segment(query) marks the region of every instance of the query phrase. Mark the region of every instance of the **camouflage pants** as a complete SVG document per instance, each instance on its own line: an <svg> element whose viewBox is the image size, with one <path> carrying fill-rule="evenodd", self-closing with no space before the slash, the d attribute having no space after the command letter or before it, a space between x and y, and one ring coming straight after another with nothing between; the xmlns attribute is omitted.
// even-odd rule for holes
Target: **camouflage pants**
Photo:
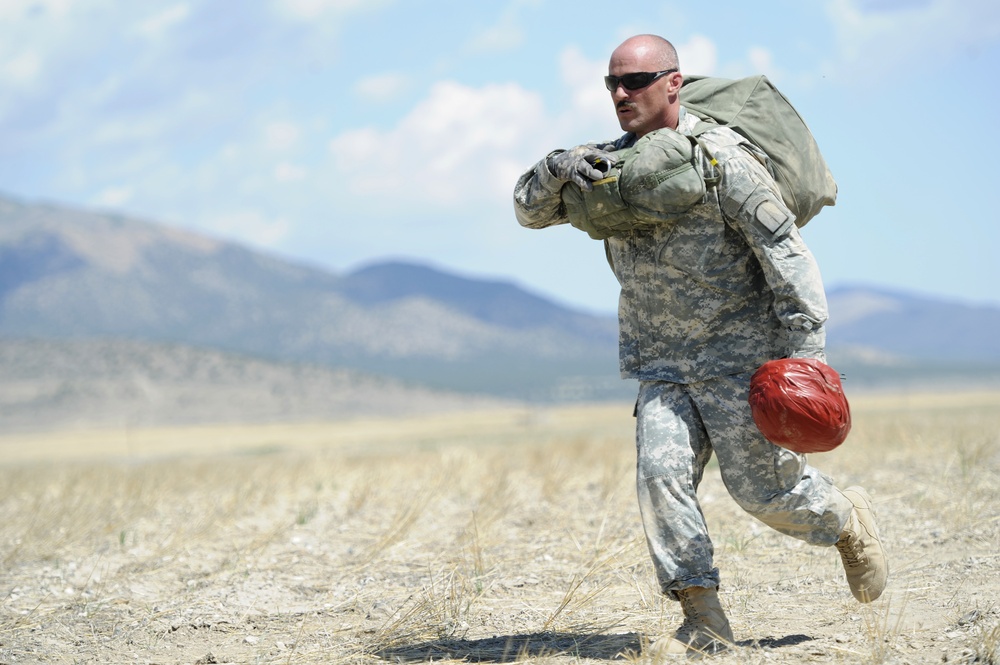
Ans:
<svg viewBox="0 0 1000 665"><path fill-rule="evenodd" d="M639 503L647 541L662 591L676 600L676 591L695 586L714 587L719 585L719 572L713 562L713 547L696 493L706 466L714 450L726 488L739 506L775 530L815 545L830 546L836 542L851 510L851 504L834 486L831 479L806 463L805 456L788 451L767 441L754 425L747 400L750 373L687 384L641 381L637 405L637 484Z"/></svg>

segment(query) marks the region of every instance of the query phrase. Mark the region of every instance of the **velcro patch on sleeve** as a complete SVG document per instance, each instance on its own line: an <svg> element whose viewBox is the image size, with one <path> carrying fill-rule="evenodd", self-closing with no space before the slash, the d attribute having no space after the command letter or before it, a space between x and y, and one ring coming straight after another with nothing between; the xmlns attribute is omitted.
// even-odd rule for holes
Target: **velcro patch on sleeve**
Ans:
<svg viewBox="0 0 1000 665"><path fill-rule="evenodd" d="M775 237L779 236L786 232L790 226L794 224L794 216L788 211L771 200L764 200L757 207L755 213L755 219Z"/></svg>

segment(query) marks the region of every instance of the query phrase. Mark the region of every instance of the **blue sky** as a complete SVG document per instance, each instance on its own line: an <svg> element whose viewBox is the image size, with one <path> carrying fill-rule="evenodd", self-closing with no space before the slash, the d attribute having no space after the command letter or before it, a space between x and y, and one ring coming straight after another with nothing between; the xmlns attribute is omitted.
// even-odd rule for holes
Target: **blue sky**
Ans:
<svg viewBox="0 0 1000 665"><path fill-rule="evenodd" d="M113 211L211 234L340 272L386 258L414 260L469 276L508 280L572 306L606 313L615 309L617 286L605 263L601 245L569 227L530 231L516 225L510 201L515 177L550 150L620 134L603 81L608 55L627 35L659 33L676 43L684 72L732 77L764 73L792 100L817 137L840 188L839 200L803 230L829 285L868 284L970 303L1000 304L998 203L1000 138L988 124L1000 116L1000 3L990 0L774 0L697 3L515 0L490 3L382 0L162 0L0 0L0 193L27 201L46 201Z"/></svg>

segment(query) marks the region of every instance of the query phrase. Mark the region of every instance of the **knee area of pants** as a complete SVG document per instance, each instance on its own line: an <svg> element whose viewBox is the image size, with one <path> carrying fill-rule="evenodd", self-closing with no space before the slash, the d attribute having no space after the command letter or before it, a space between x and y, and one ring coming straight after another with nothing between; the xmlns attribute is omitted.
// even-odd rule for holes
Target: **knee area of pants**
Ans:
<svg viewBox="0 0 1000 665"><path fill-rule="evenodd" d="M723 478L729 493L740 507L751 513L769 510L776 500L793 490L801 480L801 474L793 473L770 473L764 472L756 475L746 474L735 475L731 473L723 473Z"/></svg>
<svg viewBox="0 0 1000 665"><path fill-rule="evenodd" d="M637 458L637 468L640 478L648 478L662 476L679 477L691 472L694 464L693 458L680 456L675 457L665 456L656 456L646 453L640 452Z"/></svg>
<svg viewBox="0 0 1000 665"><path fill-rule="evenodd" d="M769 511L775 496L774 494L758 493L753 492L737 494L732 492L730 493L736 503L745 511L754 516L761 515L766 515Z"/></svg>

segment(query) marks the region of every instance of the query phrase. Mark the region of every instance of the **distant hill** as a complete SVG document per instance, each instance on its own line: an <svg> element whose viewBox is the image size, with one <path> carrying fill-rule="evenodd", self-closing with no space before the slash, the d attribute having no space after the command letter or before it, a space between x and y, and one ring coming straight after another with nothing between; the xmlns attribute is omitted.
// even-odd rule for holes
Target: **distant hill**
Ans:
<svg viewBox="0 0 1000 665"><path fill-rule="evenodd" d="M440 413L504 405L500 400L443 392L317 365L280 363L216 350L169 344L117 339L75 340L0 339L0 432L71 427L127 427L201 424L298 422Z"/></svg>
<svg viewBox="0 0 1000 665"><path fill-rule="evenodd" d="M846 376L849 389L884 388L941 388L1000 387L1000 307L957 303L870 286L852 286L834 289L829 293L830 319L828 326L828 360Z"/></svg>
<svg viewBox="0 0 1000 665"><path fill-rule="evenodd" d="M978 306L949 302L918 295L861 286L835 288L828 295L831 316L828 331L830 345L844 349L853 348L884 353L896 358L939 361L943 360L983 362L1000 360L1000 306Z"/></svg>
<svg viewBox="0 0 1000 665"><path fill-rule="evenodd" d="M374 264L347 274L336 274L186 231L112 214L0 199L0 339L70 341L113 339L213 350L268 362L349 370L438 390L485 394L521 400L589 400L631 397L635 383L620 381L617 370L617 322L613 316L596 316L566 307L512 283L451 274L429 266L398 262ZM1000 307L970 306L866 286L831 290L828 341L830 362L846 373L853 386L914 385L919 382L1000 383Z"/></svg>
<svg viewBox="0 0 1000 665"><path fill-rule="evenodd" d="M394 263L372 266L348 275L337 275L185 231L110 214L0 199L0 337L76 340L111 337L212 348L284 362L319 364L401 379L437 389L487 393L522 399L598 399L623 392L616 374L616 321L611 317L597 317L573 311L507 283L457 277L427 267Z"/></svg>
<svg viewBox="0 0 1000 665"><path fill-rule="evenodd" d="M512 283L460 277L425 266L398 262L385 262L364 267L343 277L337 290L359 305L373 306L413 298L422 298L432 300L480 321L512 329L529 330L543 327L573 330L583 338L599 343L616 342L616 328L612 319L583 314L558 305L550 300L530 293Z"/></svg>

